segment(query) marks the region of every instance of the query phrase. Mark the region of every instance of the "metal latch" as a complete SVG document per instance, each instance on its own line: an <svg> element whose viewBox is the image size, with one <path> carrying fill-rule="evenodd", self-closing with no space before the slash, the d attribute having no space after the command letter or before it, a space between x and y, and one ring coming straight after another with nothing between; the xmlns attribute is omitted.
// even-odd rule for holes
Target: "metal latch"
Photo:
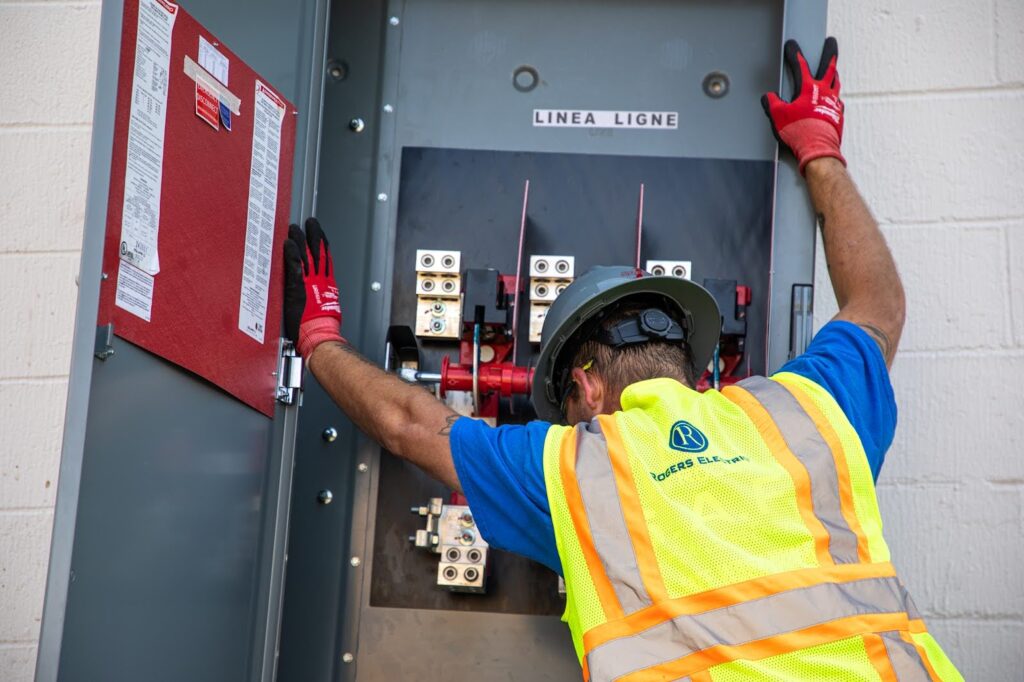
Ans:
<svg viewBox="0 0 1024 682"><path fill-rule="evenodd" d="M281 354L278 362L276 397L278 402L289 405L294 404L297 400L302 387L303 365L302 357L296 353L294 346L290 340L281 339Z"/></svg>
<svg viewBox="0 0 1024 682"><path fill-rule="evenodd" d="M94 356L101 361L105 361L115 353L113 346L114 330L114 325L111 323L106 325L97 327L94 349Z"/></svg>

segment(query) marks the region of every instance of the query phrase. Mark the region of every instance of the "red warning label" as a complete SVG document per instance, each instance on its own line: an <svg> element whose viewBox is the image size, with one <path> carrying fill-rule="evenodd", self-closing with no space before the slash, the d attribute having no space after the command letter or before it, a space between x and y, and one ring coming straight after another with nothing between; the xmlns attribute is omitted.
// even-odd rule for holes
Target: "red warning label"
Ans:
<svg viewBox="0 0 1024 682"><path fill-rule="evenodd" d="M195 82L196 88L196 114L215 129L219 131L219 99L217 94L214 90L207 87L197 78Z"/></svg>

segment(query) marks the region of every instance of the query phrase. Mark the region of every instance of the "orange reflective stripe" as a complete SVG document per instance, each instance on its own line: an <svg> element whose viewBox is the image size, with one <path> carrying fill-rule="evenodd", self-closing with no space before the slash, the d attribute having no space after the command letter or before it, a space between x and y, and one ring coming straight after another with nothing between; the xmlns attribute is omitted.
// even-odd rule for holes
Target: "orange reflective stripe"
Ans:
<svg viewBox="0 0 1024 682"><path fill-rule="evenodd" d="M863 636L864 645L869 660L883 682L900 682L892 666L885 644L882 639L878 634L871 633Z"/></svg>
<svg viewBox="0 0 1024 682"><path fill-rule="evenodd" d="M605 437L619 495L620 504L632 542L641 579L651 601L655 603L668 599L668 595L653 548L645 515L642 508L626 450L616 419L613 415L603 415L598 417L602 432Z"/></svg>
<svg viewBox="0 0 1024 682"><path fill-rule="evenodd" d="M796 456L790 450L770 415L759 402L747 391L736 386L730 386L723 389L721 393L742 409L751 420L774 457L789 473L793 481L797 498L799 511L809 532L814 540L816 555L821 566L835 565L829 549L829 535L821 521L815 514L812 500L809 475L806 469Z"/></svg>
<svg viewBox="0 0 1024 682"><path fill-rule="evenodd" d="M908 620L905 614L873 614L838 619L796 631L739 645L720 645L708 648L672 661L628 674L617 678L617 682L648 682L676 680L719 664L742 659L756 660L808 648L867 633L906 629Z"/></svg>
<svg viewBox="0 0 1024 682"><path fill-rule="evenodd" d="M623 611L612 586L606 575L601 561L595 550L590 528L585 512L575 472L577 435L575 430L565 432L561 444L559 469L564 493L572 522L599 599L606 618L610 620L622 619Z"/></svg>
<svg viewBox="0 0 1024 682"><path fill-rule="evenodd" d="M697 614L789 591L827 583L843 583L866 579L896 577L895 567L890 563L850 564L836 565L825 568L811 568L776 574L688 596L665 601L631 614L623 619L602 624L586 632L583 637L584 649L588 652L611 640L629 636L680 616Z"/></svg>
<svg viewBox="0 0 1024 682"><path fill-rule="evenodd" d="M690 676L691 682L712 682L711 674L706 670L693 673Z"/></svg>
<svg viewBox="0 0 1024 682"><path fill-rule="evenodd" d="M778 382L791 393L814 423L832 453L838 476L840 504L842 515L850 529L856 535L858 559L863 562L871 562L868 540L859 522L855 509L849 470L844 448L833 426L805 392L797 387L782 381Z"/></svg>
<svg viewBox="0 0 1024 682"><path fill-rule="evenodd" d="M908 627L899 632L901 639L914 647L917 651L923 663L927 670L929 677L932 682L943 682L934 669L928 657L926 650L914 640L909 634L912 632L919 634L927 631L922 620L916 619L909 622Z"/></svg>

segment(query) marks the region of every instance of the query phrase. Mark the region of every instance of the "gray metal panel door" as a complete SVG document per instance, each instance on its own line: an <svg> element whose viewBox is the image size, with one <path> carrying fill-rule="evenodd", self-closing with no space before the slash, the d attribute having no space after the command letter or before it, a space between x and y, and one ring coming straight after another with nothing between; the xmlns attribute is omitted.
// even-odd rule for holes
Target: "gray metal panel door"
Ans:
<svg viewBox="0 0 1024 682"><path fill-rule="evenodd" d="M105 228L123 1L103 2L98 78L86 223L65 436L36 680L195 680L269 680L274 676L297 408L281 406L270 420L205 381L121 339L113 339L114 355L102 361L94 357L97 305ZM311 212L313 178L319 121L325 0L255 0L243 3L220 0L194 0L182 6L295 103L300 110L293 180L292 219Z"/></svg>

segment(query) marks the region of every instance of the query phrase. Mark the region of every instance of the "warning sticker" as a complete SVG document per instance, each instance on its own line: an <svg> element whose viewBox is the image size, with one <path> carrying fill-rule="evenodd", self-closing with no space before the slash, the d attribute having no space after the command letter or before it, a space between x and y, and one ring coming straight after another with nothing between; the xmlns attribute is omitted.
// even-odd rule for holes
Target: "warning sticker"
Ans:
<svg viewBox="0 0 1024 682"><path fill-rule="evenodd" d="M154 276L159 271L159 260L157 250L160 208L171 38L178 6L166 0L140 0L128 135L121 235L119 256Z"/></svg>
<svg viewBox="0 0 1024 682"><path fill-rule="evenodd" d="M116 289L115 304L119 307L148 322L151 320L153 294L155 277L146 273L140 269L123 260L120 260Z"/></svg>
<svg viewBox="0 0 1024 682"><path fill-rule="evenodd" d="M253 339L262 344L264 340L276 211L282 124L286 111L286 103L258 79L255 85L253 139L244 258L243 266L238 328Z"/></svg>
<svg viewBox="0 0 1024 682"><path fill-rule="evenodd" d="M534 109L532 122L534 127L616 128L625 129L657 130L678 129L679 112L651 111L576 110Z"/></svg>
<svg viewBox="0 0 1024 682"><path fill-rule="evenodd" d="M217 94L204 83L200 78L195 81L196 99L196 114L203 120L216 130L219 130L220 113L219 115L220 104Z"/></svg>

